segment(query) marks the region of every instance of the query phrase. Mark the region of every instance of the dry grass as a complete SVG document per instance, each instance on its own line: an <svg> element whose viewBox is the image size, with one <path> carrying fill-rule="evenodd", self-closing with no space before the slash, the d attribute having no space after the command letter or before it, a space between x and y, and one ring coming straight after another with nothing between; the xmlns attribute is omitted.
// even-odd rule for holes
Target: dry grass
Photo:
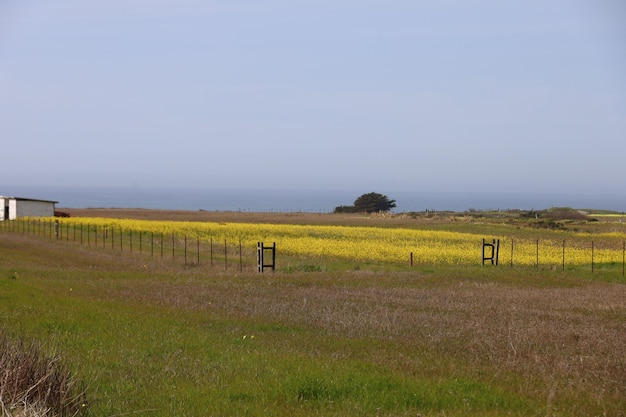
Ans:
<svg viewBox="0 0 626 417"><path fill-rule="evenodd" d="M81 209L63 208L62 211L67 213L74 217L128 218L144 220L181 221L214 222L225 222L288 224L334 224L369 225L380 221L378 217L361 214L331 214L309 213L268 213L221 211L194 211L172 210L136 209Z"/></svg>
<svg viewBox="0 0 626 417"><path fill-rule="evenodd" d="M584 392L596 402L624 401L626 397L626 308L626 286L618 284L590 283L544 288L531 278L528 286L452 278L434 282L431 277L405 273L346 272L339 274L275 274L270 277L244 276L233 279L197 280L190 278L178 281L134 283L129 287L118 286L101 297L119 298L142 304L166 306L178 310L217 311L233 317L245 317L284 326L307 326L332 336L385 341L397 346L410 346L409 350L430 352L440 357L455 357L477 370L486 369L518 375L520 395L545 396L547 403L556 395L572 399ZM395 355L383 354L375 360L398 370L424 373L423 363L417 364L402 348ZM430 371L434 376L441 370L434 363ZM541 383L530 383L538 378Z"/></svg>
<svg viewBox="0 0 626 417"><path fill-rule="evenodd" d="M362 226L389 227L411 227L423 225L472 222L476 219L472 216L447 212L435 214L431 213L412 214L404 213L395 214L387 213L318 213L296 212L255 212L162 210L155 209L97 208L78 209L71 208L59 209L73 217L126 218L144 220L179 221L238 223L258 223L281 224Z"/></svg>
<svg viewBox="0 0 626 417"><path fill-rule="evenodd" d="M84 405L84 394L78 389L77 382L62 363L58 355L47 356L43 353L42 346L36 342L28 343L22 340L14 340L8 337L5 331L0 328L0 406L3 417L33 417L74 416L80 413Z"/></svg>
<svg viewBox="0 0 626 417"><path fill-rule="evenodd" d="M533 219L520 217L519 213L494 212L489 214L440 212L436 213L400 213L396 214L386 213L381 214L347 213L315 213L295 212L291 213L216 211L154 210L156 209L96 208L79 209L73 208L61 208L60 210L74 217L124 218L146 220L180 221L238 223L258 223L281 224L362 226L422 228L426 227L447 228L451 227L455 229L473 224L478 225L490 224L495 225L507 224L525 228L533 226ZM626 223L621 223L621 218L611 218L607 220L596 222L588 222L583 215L577 220L568 220L564 222L566 228L597 233L604 232L626 232Z"/></svg>

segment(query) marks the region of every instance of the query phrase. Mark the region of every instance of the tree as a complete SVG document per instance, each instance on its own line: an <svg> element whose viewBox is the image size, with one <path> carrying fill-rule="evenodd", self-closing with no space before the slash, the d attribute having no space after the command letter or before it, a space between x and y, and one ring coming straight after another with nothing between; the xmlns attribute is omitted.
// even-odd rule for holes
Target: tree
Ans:
<svg viewBox="0 0 626 417"><path fill-rule="evenodd" d="M387 196L374 192L364 194L357 198L354 203L355 211L360 212L365 212L370 213L375 212L388 211L395 207L396 207L395 200L390 200Z"/></svg>
<svg viewBox="0 0 626 417"><path fill-rule="evenodd" d="M335 208L335 213L367 212L367 213L388 211L395 207L396 207L395 200L391 200L386 196L372 191L371 193L363 194L355 200L353 206L339 206Z"/></svg>

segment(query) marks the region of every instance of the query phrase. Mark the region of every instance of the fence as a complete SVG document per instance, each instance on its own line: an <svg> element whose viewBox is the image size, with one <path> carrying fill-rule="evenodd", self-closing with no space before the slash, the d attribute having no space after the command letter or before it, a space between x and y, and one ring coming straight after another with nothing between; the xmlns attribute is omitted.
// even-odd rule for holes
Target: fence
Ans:
<svg viewBox="0 0 626 417"><path fill-rule="evenodd" d="M549 240L517 241L510 239L510 251L506 262L512 267L518 262L528 264L528 260L532 259L534 268L545 266L554 269L559 268L563 270L568 266L588 265L592 273L598 267L612 267L621 266L622 277L626 272L626 241L622 240L618 246L615 241L599 241L593 240L587 242L560 240L562 241ZM488 243L483 238L483 266L486 260L490 260L492 264L499 265L499 254L500 240L494 239L492 244ZM485 255L485 248L491 248L486 251L491 255ZM621 257L614 256L621 253Z"/></svg>
<svg viewBox="0 0 626 417"><path fill-rule="evenodd" d="M251 248L245 248L241 242L230 242L226 240L213 240L203 241L198 238L193 239L173 233L159 233L97 225L87 223L65 222L54 219L35 219L6 221L0 222L0 230L22 234L39 236L43 238L77 243L83 245L146 255L154 258L176 260L182 260L184 264L197 265L203 264L213 267L223 266L224 270L237 268L241 271L256 269L256 261L251 259L255 253Z"/></svg>
<svg viewBox="0 0 626 417"><path fill-rule="evenodd" d="M0 222L0 230L35 235L50 239L78 242L85 245L144 254L156 258L171 259L189 264L200 264L227 269L254 270L258 265L257 236L252 244L250 235L243 240L232 235L226 240L222 234L215 238L201 237L190 237L179 232L154 232L102 223L92 224L75 219L65 220L45 218L39 219L32 218ZM309 251L317 248L310 244L300 244L302 239L281 237L281 253L317 257L336 257L345 260L372 262L402 263L407 261L407 253L411 264L434 265L438 264L481 265L481 239L472 234L463 241L449 237L434 239L429 242L411 237L405 246L385 246L375 243L374 249L363 250L377 236L369 235L359 242L343 239L336 239L329 235L328 240L318 242L317 253L297 252L303 248ZM499 256L493 265L557 269L584 268L594 272L600 270L611 270L624 276L626 247L623 236L617 233L615 237L592 240L587 237L568 240L517 238L513 239L499 238ZM400 231L394 231L391 238L386 237L386 242L401 240ZM483 259L490 253L483 252ZM228 226L218 226L228 230Z"/></svg>

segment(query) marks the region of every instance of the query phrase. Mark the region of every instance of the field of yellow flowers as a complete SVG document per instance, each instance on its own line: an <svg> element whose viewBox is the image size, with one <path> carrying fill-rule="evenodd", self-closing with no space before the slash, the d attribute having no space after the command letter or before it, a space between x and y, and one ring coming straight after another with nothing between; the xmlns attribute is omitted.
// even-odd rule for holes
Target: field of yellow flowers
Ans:
<svg viewBox="0 0 626 417"><path fill-rule="evenodd" d="M267 244L275 242L280 253L319 259L328 259L389 264L405 264L412 258L413 263L427 265L479 265L482 261L482 248L483 238L500 240L499 264L524 265L574 266L592 264L623 265L626 234L617 232L609 233L588 234L571 232L555 232L547 238L534 239L525 234L516 234L516 228L498 229L498 234L488 234L489 229L479 232L459 232L455 231L352 226L269 224L169 221L101 218L70 218L60 220L58 228L61 236L72 234L75 241L79 229L82 241L84 233L97 244L98 239L110 238L134 235L136 240L140 234L154 236L171 240L183 238L204 243L226 241L232 244L240 244L251 250L260 242Z"/></svg>

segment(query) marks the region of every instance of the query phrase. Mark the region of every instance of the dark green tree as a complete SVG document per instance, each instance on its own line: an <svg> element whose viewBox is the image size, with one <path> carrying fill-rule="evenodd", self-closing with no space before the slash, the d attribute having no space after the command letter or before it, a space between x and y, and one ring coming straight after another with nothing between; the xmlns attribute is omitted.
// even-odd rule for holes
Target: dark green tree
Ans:
<svg viewBox="0 0 626 417"><path fill-rule="evenodd" d="M369 213L376 212L383 212L388 211L396 207L395 200L391 200L385 195L380 194L378 193L372 192L370 193L364 194L357 198L354 202L354 207L356 212L365 212Z"/></svg>
<svg viewBox="0 0 626 417"><path fill-rule="evenodd" d="M335 208L334 213L346 213L365 212L369 213L376 212L385 212L390 210L395 207L396 207L395 200L390 200L387 196L373 192L364 194L357 198L352 206L339 206Z"/></svg>

